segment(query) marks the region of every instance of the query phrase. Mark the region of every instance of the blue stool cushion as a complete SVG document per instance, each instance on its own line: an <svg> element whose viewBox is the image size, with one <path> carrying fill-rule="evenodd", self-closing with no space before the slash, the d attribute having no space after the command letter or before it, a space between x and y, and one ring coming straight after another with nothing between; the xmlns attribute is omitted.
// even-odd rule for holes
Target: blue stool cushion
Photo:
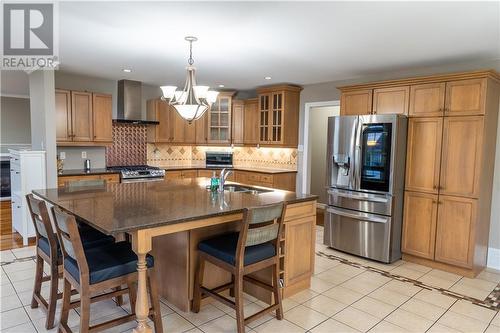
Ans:
<svg viewBox="0 0 500 333"><path fill-rule="evenodd" d="M85 248L85 255L88 263L90 284L94 284L114 278L136 272L137 268L137 256L132 249L130 243L124 241L120 242L102 245L97 247ZM73 259L68 257L64 259L64 267L72 276L75 280L79 281L79 270L77 262ZM153 267L154 261L153 256L147 255L146 259L148 268Z"/></svg>
<svg viewBox="0 0 500 333"><path fill-rule="evenodd" d="M237 232L222 235L202 241L198 245L198 250L202 251L212 256L230 264L235 266L236 260L236 252L239 233ZM270 242L246 247L244 257L244 265L248 265L267 259L276 255L276 249Z"/></svg>

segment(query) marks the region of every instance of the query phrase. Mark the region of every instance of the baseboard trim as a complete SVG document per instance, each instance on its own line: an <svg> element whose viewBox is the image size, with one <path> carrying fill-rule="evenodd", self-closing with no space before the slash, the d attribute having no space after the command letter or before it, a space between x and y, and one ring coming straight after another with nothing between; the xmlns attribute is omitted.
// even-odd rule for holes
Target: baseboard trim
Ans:
<svg viewBox="0 0 500 333"><path fill-rule="evenodd" d="M490 268L497 270L500 270L500 249L490 247L488 248L487 267Z"/></svg>

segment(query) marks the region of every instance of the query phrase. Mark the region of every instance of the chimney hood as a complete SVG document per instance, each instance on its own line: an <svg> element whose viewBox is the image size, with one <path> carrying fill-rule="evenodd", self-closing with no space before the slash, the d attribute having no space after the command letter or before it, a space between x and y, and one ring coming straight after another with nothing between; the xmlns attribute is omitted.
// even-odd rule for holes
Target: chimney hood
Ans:
<svg viewBox="0 0 500 333"><path fill-rule="evenodd" d="M158 121L147 120L142 118L142 84L140 81L126 80L118 80L118 89L117 118L113 121L120 123L145 124L159 124Z"/></svg>

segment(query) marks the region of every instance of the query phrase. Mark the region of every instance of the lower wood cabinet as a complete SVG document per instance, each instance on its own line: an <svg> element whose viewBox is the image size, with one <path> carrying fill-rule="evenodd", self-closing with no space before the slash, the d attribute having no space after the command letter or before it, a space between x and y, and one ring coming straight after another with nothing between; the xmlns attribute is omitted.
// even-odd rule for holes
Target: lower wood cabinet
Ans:
<svg viewBox="0 0 500 333"><path fill-rule="evenodd" d="M436 226L438 210L438 196L434 194L423 193L406 191L404 203L404 222L402 236L402 252L425 258L434 259L435 242L436 234Z"/></svg>
<svg viewBox="0 0 500 333"><path fill-rule="evenodd" d="M235 181L244 184L259 186L269 187L279 189L291 191L295 191L296 185L296 173L277 173L273 174L256 172L244 171L237 170L235 173Z"/></svg>
<svg viewBox="0 0 500 333"><path fill-rule="evenodd" d="M87 180L100 179L104 180L108 183L118 183L120 182L120 178L119 174L91 174L90 175L86 175L64 176L58 176L58 187L62 187L66 185L66 183L73 181Z"/></svg>
<svg viewBox="0 0 500 333"><path fill-rule="evenodd" d="M439 200L438 217L436 232L436 241L435 260L441 262L467 268L472 268L473 256L474 252L477 200L468 198L445 196L440 196Z"/></svg>
<svg viewBox="0 0 500 333"><path fill-rule="evenodd" d="M167 180L174 179L194 178L198 177L198 171L196 170L176 170L168 171L168 169L165 173L165 179L169 179Z"/></svg>

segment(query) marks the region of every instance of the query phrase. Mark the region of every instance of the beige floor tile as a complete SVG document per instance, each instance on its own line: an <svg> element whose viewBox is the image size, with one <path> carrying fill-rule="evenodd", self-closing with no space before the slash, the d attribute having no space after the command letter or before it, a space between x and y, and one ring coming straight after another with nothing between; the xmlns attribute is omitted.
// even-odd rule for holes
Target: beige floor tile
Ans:
<svg viewBox="0 0 500 333"><path fill-rule="evenodd" d="M3 312L22 307L22 304L16 294L11 295L3 297L3 295L0 299L0 312Z"/></svg>
<svg viewBox="0 0 500 333"><path fill-rule="evenodd" d="M438 320L441 315L446 312L446 308L439 307L439 306L428 303L418 299L413 298L401 305L401 309L408 311L430 320L434 321Z"/></svg>
<svg viewBox="0 0 500 333"><path fill-rule="evenodd" d="M338 286L331 289L324 293L322 294L325 296L329 297L345 304L349 305L362 298L364 295L355 291L345 288L341 286Z"/></svg>
<svg viewBox="0 0 500 333"><path fill-rule="evenodd" d="M392 280L383 286L383 290L384 289L396 292L406 296L412 297L413 296L417 293L423 289L419 287L412 284L413 283L404 282L396 280Z"/></svg>
<svg viewBox="0 0 500 333"><path fill-rule="evenodd" d="M315 265L322 267L329 268L327 269L337 266L342 264L338 261L320 256L315 256Z"/></svg>
<svg viewBox="0 0 500 333"><path fill-rule="evenodd" d="M36 254L36 247L34 246L28 246L30 247L25 247L14 249L11 250L14 255L17 259L25 258L35 256Z"/></svg>
<svg viewBox="0 0 500 333"><path fill-rule="evenodd" d="M314 276L320 279L335 285L340 284L347 281L352 278L351 276L339 273L338 272L333 270L334 269L330 269L322 272Z"/></svg>
<svg viewBox="0 0 500 333"><path fill-rule="evenodd" d="M2 299L4 297L11 296L16 294L16 290L14 289L13 285L9 283L10 284L4 284L0 286L0 291Z"/></svg>
<svg viewBox="0 0 500 333"><path fill-rule="evenodd" d="M500 312L497 312L496 316L495 316L491 322L491 324L495 325L496 326L500 326Z"/></svg>
<svg viewBox="0 0 500 333"><path fill-rule="evenodd" d="M105 333L114 333L129 332L137 326L137 322L131 321L106 329ZM90 325L92 326L111 320L116 319L123 316L127 314L123 309L121 312L117 312L105 316L101 316L98 318L91 318ZM79 332L79 324L77 324L73 327L71 327L73 333ZM149 322L148 325L153 328L152 322Z"/></svg>
<svg viewBox="0 0 500 333"><path fill-rule="evenodd" d="M380 320L374 316L362 311L352 307L348 307L335 315L333 318L334 319L356 329L362 332L366 332L377 324Z"/></svg>
<svg viewBox="0 0 500 333"><path fill-rule="evenodd" d="M296 325L285 319L281 320L274 319L266 322L254 328L255 332L270 333L268 332L277 333L303 333L304 329Z"/></svg>
<svg viewBox="0 0 500 333"><path fill-rule="evenodd" d="M359 300L351 305L353 307L359 310L361 310L380 319L382 319L392 312L396 309L396 307L380 301L367 296Z"/></svg>
<svg viewBox="0 0 500 333"><path fill-rule="evenodd" d="M360 293L364 295L368 294L373 291L379 288L384 283L373 282L360 280L352 279L351 279L339 285L341 286Z"/></svg>
<svg viewBox="0 0 500 333"><path fill-rule="evenodd" d="M15 260L16 258L12 252L11 250L3 250L5 251L0 251L0 261L3 262L9 262Z"/></svg>
<svg viewBox="0 0 500 333"><path fill-rule="evenodd" d="M422 282L430 286L435 287L446 289L448 289L456 283L456 281L453 281L448 279L444 279L433 275L428 275L431 273L427 273L427 274L417 279L417 280Z"/></svg>
<svg viewBox="0 0 500 333"><path fill-rule="evenodd" d="M401 327L411 332L424 332L431 327L434 322L430 320L424 318L411 312L404 310L400 308L390 314L385 320L391 323Z"/></svg>
<svg viewBox="0 0 500 333"><path fill-rule="evenodd" d="M194 328L194 325L184 318L178 314L177 313L173 313L162 317L163 329L164 333L165 332L177 333L184 332L193 328Z"/></svg>
<svg viewBox="0 0 500 333"><path fill-rule="evenodd" d="M310 331L313 333L355 333L359 332L359 331L340 322L333 319L328 319L319 325L315 327Z"/></svg>
<svg viewBox="0 0 500 333"><path fill-rule="evenodd" d="M30 261L25 261L17 262L10 264L2 266L2 267L7 274L23 270L34 270L36 266L34 261L32 260L28 260Z"/></svg>
<svg viewBox="0 0 500 333"><path fill-rule="evenodd" d="M457 284L448 289L450 290L457 293L462 294L466 296L472 297L482 301L483 300L491 293L482 289L471 287L464 285L459 285Z"/></svg>
<svg viewBox="0 0 500 333"><path fill-rule="evenodd" d="M28 269L28 270L15 271L13 272L8 273L8 276L11 281L16 281L27 280L34 281L35 274L35 270Z"/></svg>
<svg viewBox="0 0 500 333"><path fill-rule="evenodd" d="M321 293L326 291L334 287L336 285L335 284L328 282L319 278L313 276L311 279L311 285L310 289L318 293Z"/></svg>
<svg viewBox="0 0 500 333"><path fill-rule="evenodd" d="M496 287L498 283L485 280L477 278L471 279L472 278L463 277L462 279L458 281L456 285L463 285L484 290L490 292Z"/></svg>
<svg viewBox="0 0 500 333"><path fill-rule="evenodd" d="M412 279L417 279L421 277L427 273L425 273L420 271L407 268L406 265L401 265L391 270L391 274L397 275Z"/></svg>
<svg viewBox="0 0 500 333"><path fill-rule="evenodd" d="M3 330L1 331L4 333L37 333L37 331L34 326L31 322L30 322L23 324L13 327Z"/></svg>
<svg viewBox="0 0 500 333"><path fill-rule="evenodd" d="M386 321L382 321L379 323L368 332L373 333L405 333L408 331L407 330L403 328Z"/></svg>
<svg viewBox="0 0 500 333"><path fill-rule="evenodd" d="M308 330L316 326L322 322L328 319L328 316L316 311L311 308L301 305L299 305L286 313L286 319L291 322L307 330Z"/></svg>
<svg viewBox="0 0 500 333"><path fill-rule="evenodd" d="M409 297L393 291L385 289L382 287L369 294L369 296L383 302L397 307L399 306L409 299Z"/></svg>
<svg viewBox="0 0 500 333"><path fill-rule="evenodd" d="M23 280L13 280L12 283L17 293L20 293L26 291L32 291L34 286L34 279L25 279ZM47 286L49 285L48 283Z"/></svg>
<svg viewBox="0 0 500 333"><path fill-rule="evenodd" d="M493 272L486 269L487 270L483 270L480 274L478 274L477 278L480 279L496 283L500 283L500 272L498 271Z"/></svg>
<svg viewBox="0 0 500 333"><path fill-rule="evenodd" d="M203 331L197 328L192 328L194 329L191 329L183 333L203 333Z"/></svg>
<svg viewBox="0 0 500 333"><path fill-rule="evenodd" d="M429 333L460 333L460 331L454 329L443 325L438 323L436 323L426 332Z"/></svg>
<svg viewBox="0 0 500 333"><path fill-rule="evenodd" d="M226 313L211 304L206 304L201 307L199 313L189 312L178 312L181 316L188 320L196 326L199 326L209 321L222 316Z"/></svg>
<svg viewBox="0 0 500 333"><path fill-rule="evenodd" d="M467 301L463 300L458 300L450 309L450 311L464 315L484 322L489 323L497 313L497 311L492 310L475 305Z"/></svg>
<svg viewBox="0 0 500 333"><path fill-rule="evenodd" d="M22 307L18 308L7 311L1 313L0 316L0 330L3 330L11 327L20 325L29 322L30 320L28 316Z"/></svg>
<svg viewBox="0 0 500 333"><path fill-rule="evenodd" d="M405 262L400 266L403 267L417 271L419 271L425 273L429 272L433 269L430 267L414 263L410 262Z"/></svg>
<svg viewBox="0 0 500 333"><path fill-rule="evenodd" d="M440 292L433 290L429 290L423 289L418 293L413 297L413 298L424 301L424 302L439 306L440 307L448 309L456 300L455 298L441 294Z"/></svg>
<svg viewBox="0 0 500 333"><path fill-rule="evenodd" d="M348 306L348 305L331 298L327 297L323 295L319 295L302 304L313 309L325 315L330 317L339 312Z"/></svg>
<svg viewBox="0 0 500 333"><path fill-rule="evenodd" d="M200 330L206 333L228 333L232 332L237 333L237 324L236 319L228 315L223 316L208 322L198 327ZM246 331L250 331L250 328L247 328Z"/></svg>
<svg viewBox="0 0 500 333"><path fill-rule="evenodd" d="M302 303L318 295L318 293L314 291L307 289L308 290L304 290L290 297L290 299L298 303Z"/></svg>
<svg viewBox="0 0 500 333"><path fill-rule="evenodd" d="M488 324L472 318L467 316L462 315L451 311L447 311L438 321L438 323L449 327L462 332L467 333L483 332L487 328Z"/></svg>
<svg viewBox="0 0 500 333"><path fill-rule="evenodd" d="M491 325L491 323L486 330L485 333L499 333L500 331L500 326Z"/></svg>
<svg viewBox="0 0 500 333"><path fill-rule="evenodd" d="M352 266L346 264L342 264L332 268L331 270L339 274L340 274L352 277L356 276L366 271L364 268L360 268Z"/></svg>
<svg viewBox="0 0 500 333"><path fill-rule="evenodd" d="M300 303L297 302L289 298L287 298L282 300L283 311L286 312L299 305Z"/></svg>

